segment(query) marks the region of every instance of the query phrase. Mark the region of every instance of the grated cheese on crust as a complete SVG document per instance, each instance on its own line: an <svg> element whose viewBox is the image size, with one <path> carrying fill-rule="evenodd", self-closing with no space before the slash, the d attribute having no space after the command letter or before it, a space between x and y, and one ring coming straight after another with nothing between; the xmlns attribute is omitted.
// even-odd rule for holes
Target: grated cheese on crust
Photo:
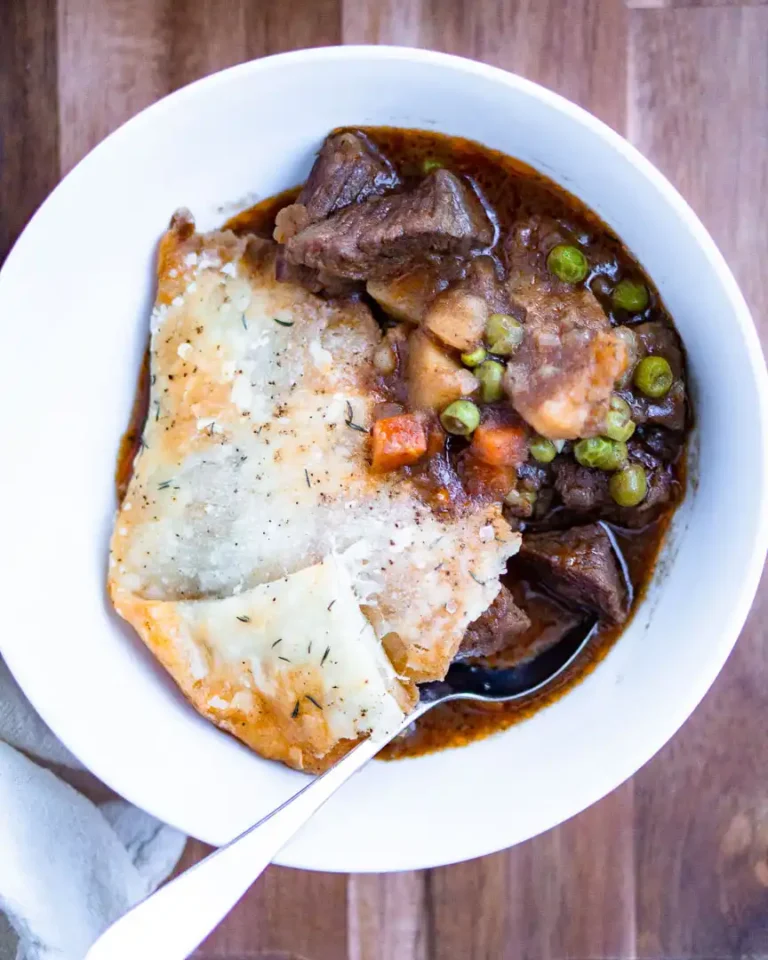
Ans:
<svg viewBox="0 0 768 960"><path fill-rule="evenodd" d="M150 408L141 447L112 538L109 586L117 611L131 622L199 711L263 754L303 769L321 770L360 737L394 730L416 700L415 682L443 677L469 623L489 607L499 590L499 576L521 541L502 517L499 505L483 506L457 519L438 518L418 497L410 481L399 474L373 475L367 464L374 401L370 381L373 355L381 333L365 305L328 303L298 287L276 281L270 247L229 233L195 234L189 220L178 216L160 245L158 299L152 315ZM318 667L318 649L324 642L333 648L335 660ZM291 655L272 655L274 641ZM322 639L332 623L334 642Z"/></svg>

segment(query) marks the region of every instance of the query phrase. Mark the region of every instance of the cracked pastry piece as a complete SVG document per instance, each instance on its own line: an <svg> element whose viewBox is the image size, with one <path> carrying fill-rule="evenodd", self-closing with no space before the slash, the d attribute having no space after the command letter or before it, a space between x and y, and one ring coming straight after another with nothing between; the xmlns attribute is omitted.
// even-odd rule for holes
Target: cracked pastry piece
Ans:
<svg viewBox="0 0 768 960"><path fill-rule="evenodd" d="M494 602L508 558L519 549L520 537L503 518L500 504L478 503L451 517L434 513L409 477L371 471L369 432L378 398L370 371L382 334L363 303L326 301L295 284L275 280L273 245L225 232L198 235L189 216L177 215L159 247L157 301L152 314L149 410L131 481L116 518L110 553L109 592L117 612L131 623L198 711L263 755L309 771L321 771L360 738L394 730L416 701L416 682L443 677L468 627Z"/></svg>

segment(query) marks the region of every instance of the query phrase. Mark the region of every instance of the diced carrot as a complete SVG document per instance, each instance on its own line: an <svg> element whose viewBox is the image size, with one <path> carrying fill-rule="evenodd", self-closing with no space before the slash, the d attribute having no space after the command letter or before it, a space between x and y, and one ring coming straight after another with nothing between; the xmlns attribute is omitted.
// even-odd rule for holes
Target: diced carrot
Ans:
<svg viewBox="0 0 768 960"><path fill-rule="evenodd" d="M473 435L471 449L474 456L492 466L515 466L525 461L527 454L527 432L524 426L515 424L497 424L489 423L478 426Z"/></svg>
<svg viewBox="0 0 768 960"><path fill-rule="evenodd" d="M427 452L427 435L422 419L412 414L403 414L378 420L374 423L372 431L372 441L373 469L378 472L386 472L416 462Z"/></svg>
<svg viewBox="0 0 768 960"><path fill-rule="evenodd" d="M466 493L471 497L481 497L501 501L513 487L516 481L516 472L514 467L510 466L492 465L474 456L471 448L460 456L459 471Z"/></svg>

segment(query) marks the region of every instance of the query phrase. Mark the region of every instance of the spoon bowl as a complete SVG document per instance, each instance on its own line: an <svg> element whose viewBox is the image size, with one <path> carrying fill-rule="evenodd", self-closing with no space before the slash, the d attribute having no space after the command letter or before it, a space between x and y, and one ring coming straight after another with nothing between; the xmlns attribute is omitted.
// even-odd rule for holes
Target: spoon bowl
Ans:
<svg viewBox="0 0 768 960"><path fill-rule="evenodd" d="M420 705L426 705L428 709L440 702L458 699L473 700L481 702L507 702L534 695L567 671L597 633L597 621L581 621L559 642L535 657L513 667L501 669L456 661L450 668L444 680L427 683L420 685Z"/></svg>

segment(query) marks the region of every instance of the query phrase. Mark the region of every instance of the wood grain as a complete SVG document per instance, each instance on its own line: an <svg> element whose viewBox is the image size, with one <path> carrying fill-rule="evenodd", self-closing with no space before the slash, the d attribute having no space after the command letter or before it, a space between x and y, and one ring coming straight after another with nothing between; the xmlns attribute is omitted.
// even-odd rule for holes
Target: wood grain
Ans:
<svg viewBox="0 0 768 960"><path fill-rule="evenodd" d="M57 97L57 48L55 0L15 0L11 3L0 2L0 264L34 211L59 180L59 121Z"/></svg>
<svg viewBox="0 0 768 960"><path fill-rule="evenodd" d="M144 106L187 82L229 65L281 50L341 42L404 43L469 55L521 73L575 99L631 138L673 179L710 227L742 284L765 338L768 333L768 54L768 0L363 0L0 0L0 258L53 184L105 135ZM763 732L768 696L768 666L765 655L766 582L741 640L714 689L675 740L631 782L577 818L511 851L452 868L380 877L300 873L272 867L196 954L197 960L612 960L737 960L768 956L768 748ZM182 867L200 858L207 848L190 841Z"/></svg>
<svg viewBox="0 0 768 960"><path fill-rule="evenodd" d="M565 958L630 957L634 955L634 916L635 902L632 831L633 789L628 783L599 804L555 830L504 853L433 872L431 909L434 949L432 956L445 960L561 960Z"/></svg>
<svg viewBox="0 0 768 960"><path fill-rule="evenodd" d="M731 957L762 956L768 953L768 869L767 865L768 813L765 772L768 767L768 744L763 731L768 703L768 666L765 655L765 620L768 609L768 582L764 582L756 605L734 653L702 706L663 752L635 777L637 846L638 938L640 956ZM768 210L768 7L635 12L631 21L631 89L630 134L638 145L677 184L711 230L743 286L765 344L768 339L768 278L760 266L768 257L768 234L764 228ZM712 70L712 64L726 64L728 69Z"/></svg>
<svg viewBox="0 0 768 960"><path fill-rule="evenodd" d="M768 5L768 0L625 0L628 7L635 9L656 9L709 8L738 7L752 7Z"/></svg>
<svg viewBox="0 0 768 960"><path fill-rule="evenodd" d="M385 0L367 3L345 0L343 19L343 38L346 43L395 43L421 46L476 58L534 79L585 106L617 129L623 129L626 98L625 80L626 12L618 0L518 0L499 0L482 3L446 3L441 0Z"/></svg>
<svg viewBox="0 0 768 960"><path fill-rule="evenodd" d="M435 956L433 943L434 932L430 923L430 907L431 901L430 876L429 872L404 872L390 875L359 875L349 877L348 900L348 960L430 960Z"/></svg>
<svg viewBox="0 0 768 960"><path fill-rule="evenodd" d="M347 879L344 875L312 873L272 867L245 895L226 920L193 955L198 960L263 960L268 956L288 960L343 960L348 957L347 938ZM201 843L189 842L181 868L192 863L207 851Z"/></svg>

